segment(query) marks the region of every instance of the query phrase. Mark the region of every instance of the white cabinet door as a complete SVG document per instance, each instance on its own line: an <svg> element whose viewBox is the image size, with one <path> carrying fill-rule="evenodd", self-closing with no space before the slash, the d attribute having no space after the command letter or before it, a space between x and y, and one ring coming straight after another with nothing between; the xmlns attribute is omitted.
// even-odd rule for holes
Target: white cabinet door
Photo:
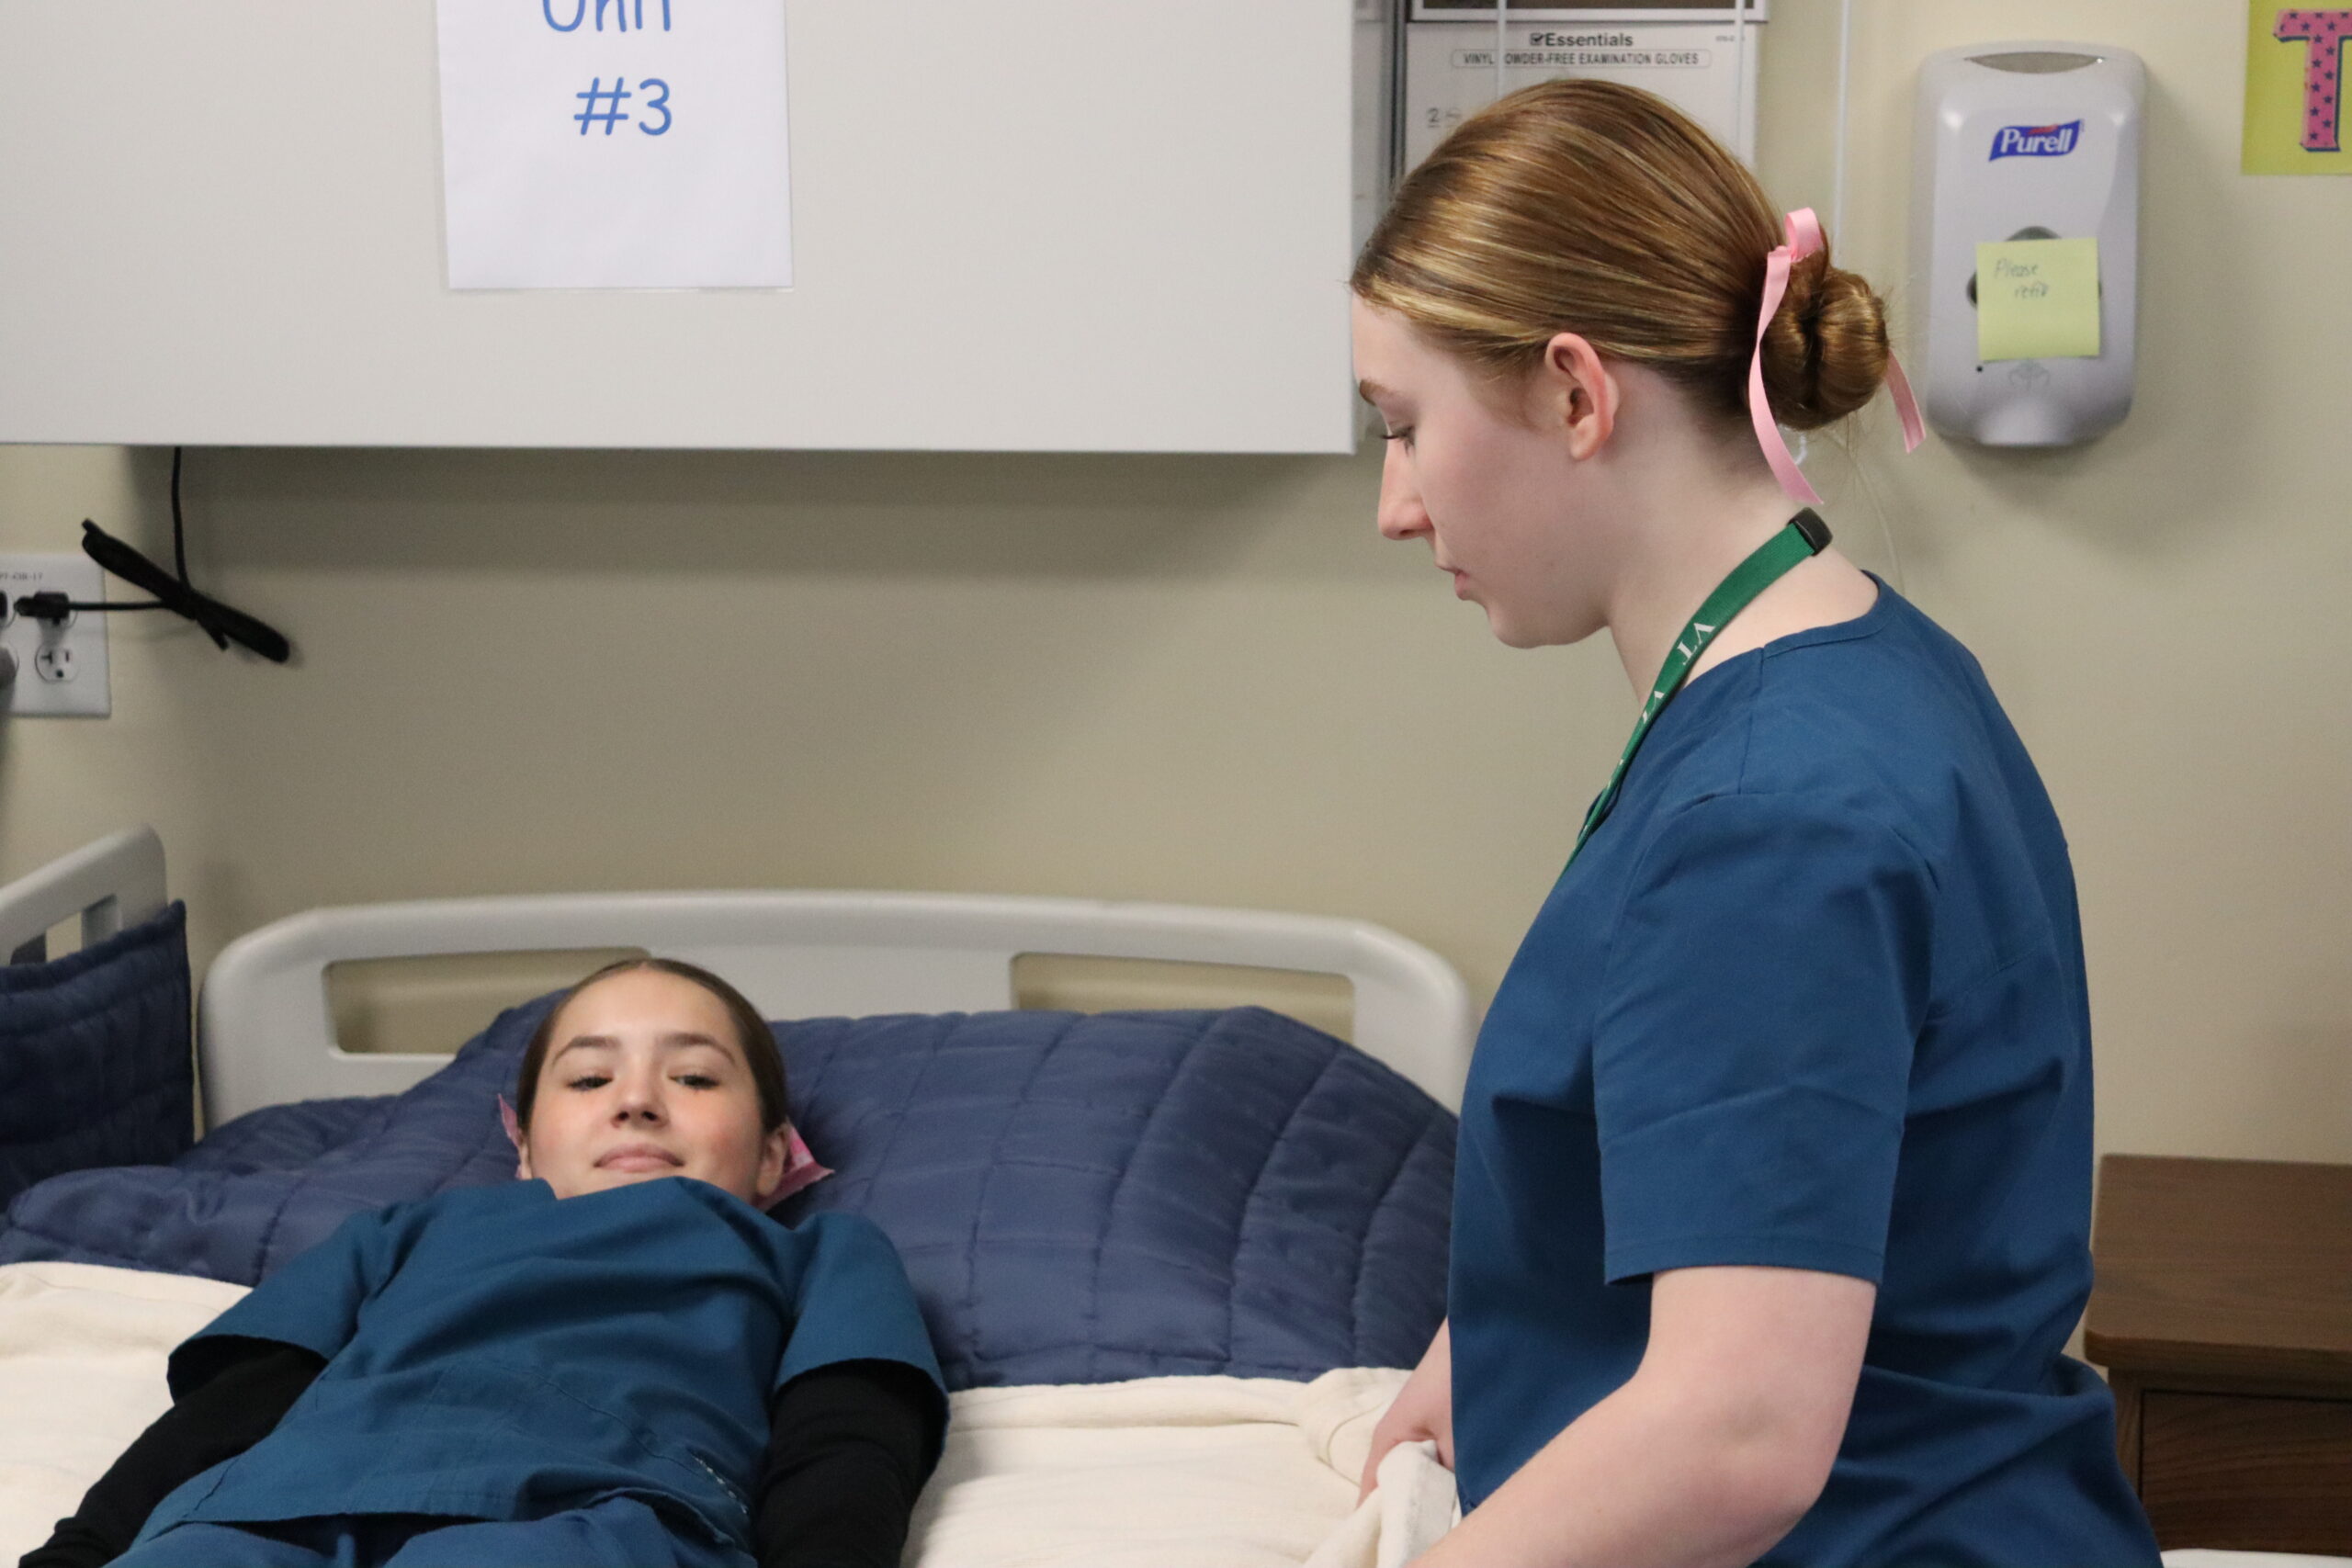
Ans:
<svg viewBox="0 0 2352 1568"><path fill-rule="evenodd" d="M0 0L0 441L66 443L1343 452L1354 440L1346 339L1353 79L1351 0L788 0L793 284L790 289L451 291L447 286L434 0L357 5L344 0ZM785 0L673 0L679 7Z"/></svg>

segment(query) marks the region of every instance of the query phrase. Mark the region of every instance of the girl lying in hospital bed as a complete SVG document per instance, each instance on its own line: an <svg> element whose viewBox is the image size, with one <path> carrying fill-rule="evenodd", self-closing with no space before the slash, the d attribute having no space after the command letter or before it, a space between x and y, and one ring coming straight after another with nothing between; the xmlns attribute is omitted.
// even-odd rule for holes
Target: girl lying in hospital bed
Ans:
<svg viewBox="0 0 2352 1568"><path fill-rule="evenodd" d="M936 1363L899 1259L879 1230L857 1216L822 1213L790 1230L762 1212L786 1190L794 1163L782 1063L755 1009L722 979L683 963L636 959L592 974L548 1011L524 1056L514 1118L520 1179L356 1215L172 1352L173 1407L131 1446L22 1568L251 1568L628 1563L634 1568L893 1568L944 1435L946 1406Z"/></svg>

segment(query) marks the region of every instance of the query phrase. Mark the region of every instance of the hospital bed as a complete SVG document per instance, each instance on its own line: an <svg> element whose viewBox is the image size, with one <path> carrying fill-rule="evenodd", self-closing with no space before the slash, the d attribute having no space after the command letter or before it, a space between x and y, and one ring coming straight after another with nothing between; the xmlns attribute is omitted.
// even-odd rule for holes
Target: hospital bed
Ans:
<svg viewBox="0 0 2352 1568"><path fill-rule="evenodd" d="M909 1557L929 1568L989 1568L997 1562L1374 1566L1443 1529L1452 1504L1443 1472L1409 1452L1373 1508L1355 1509L1352 1482L1376 1416L1440 1316L1453 1118L1475 1023L1460 977L1428 950L1367 923L1297 915L1042 898L823 892L713 892L467 898L310 911L247 934L220 953L202 985L195 1043L206 1137L184 1152L52 1176L16 1196L0 1228L0 1563L34 1543L164 1402L163 1352L352 1211L512 1174L494 1106L541 1003L511 1008L453 1055L347 1049L329 996L337 965L455 955L643 951L699 962L733 980L779 1025L799 1127L833 1176L779 1209L782 1219L837 1207L865 1213L890 1233L908 1261L956 1395L954 1435ZM145 999L85 998L97 1035L65 1037L92 1058L121 1049L106 1021L171 1014L167 955L183 951L156 835L129 830L0 889L0 1052L10 1048L7 1009L57 976L61 996L136 959ZM1085 1014L1014 1009L1014 965L1036 954L1339 976L1347 987L1352 1045L1261 1009L1186 1009ZM83 950L50 961L43 933L79 920Z"/></svg>
<svg viewBox="0 0 2352 1568"><path fill-rule="evenodd" d="M1372 1426L1401 1381L1400 1362L1436 1321L1452 1125L1475 1024L1459 976L1427 949L1363 923L1303 916L1065 900L925 895L738 892L478 898L310 911L238 939L214 961L201 994L198 1049L208 1138L174 1165L60 1176L12 1204L61 1232L31 1238L45 1260L0 1263L0 1564L34 1544L164 1403L163 1357L338 1212L511 1169L490 1100L532 1011L509 1013L456 1055L347 1050L337 1037L328 983L337 964L503 952L648 950L702 963L734 979L770 1017L811 1019L783 1034L819 1156L842 1168L808 1196L875 1214L907 1253L956 1389L949 1452L923 1501L908 1561L918 1568L1399 1568L1451 1522L1451 1479L1417 1448L1392 1453L1372 1504L1352 1504ZM1351 991L1354 1050L1253 1012L1114 1016L1085 1040L1068 1015L1012 1013L1013 964L1037 953L1340 975ZM79 922L85 953L104 956L171 917L161 842L135 829L0 888L0 981L45 967L45 932ZM1256 1126L1248 1202L1300 1212L1262 1236L1265 1268L1243 1268L1246 1224L1210 1236L1237 1243L1229 1268L1203 1290L1197 1261L1158 1255L1172 1232L1119 1235L1120 1210L1173 1208L1176 1235L1197 1220L1204 1168L1149 1138L1101 1140L1107 1125L1159 1125L1170 1143ZM1316 1253L1344 1198L1317 1176L1361 1185L1367 1150L1391 1161L1386 1190L1354 1247L1318 1260L1423 1296L1379 1341L1403 1354L1351 1356L1363 1336L1324 1332L1369 1308L1286 1285L1281 1269ZM1057 1053L1114 1055L1134 1046L1136 1073L1087 1071L1066 1085L1058 1121L1004 1116L989 1086L1008 1063L1044 1108ZM906 1129L982 1122L983 1156L959 1168L907 1171ZM1273 1069L1371 1086L1345 1107L1376 1123L1349 1145L1310 1087L1267 1100L1260 1078ZM2187 1550L2166 1555L2172 1568L2342 1568L2343 1561ZM1069 1179L1026 1204L985 1201L992 1172ZM1202 1313L1268 1319L1270 1338L1200 1341ZM147 1249L109 1263L50 1259L107 1256L76 1224L141 1234ZM1075 1281L1069 1259L1139 1251L1140 1270ZM1071 1320L1079 1297L1097 1339L1051 1343ZM421 1139L435 1146L384 1166L368 1149ZM266 1223L232 1190L239 1180L266 1188ZM1105 1169L1090 1173L1070 1140L1093 1135ZM1140 1319L1111 1333L1122 1290ZM288 1224L305 1190L326 1205ZM1084 1201L1102 1180L1118 1196L1107 1205ZM967 1074L963 1055L1001 1066Z"/></svg>

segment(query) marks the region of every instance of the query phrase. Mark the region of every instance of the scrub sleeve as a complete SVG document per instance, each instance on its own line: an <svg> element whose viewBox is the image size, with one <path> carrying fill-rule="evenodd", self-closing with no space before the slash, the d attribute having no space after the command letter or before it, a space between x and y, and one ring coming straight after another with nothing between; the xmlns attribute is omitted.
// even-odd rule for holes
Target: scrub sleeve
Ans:
<svg viewBox="0 0 2352 1568"><path fill-rule="evenodd" d="M268 1341L300 1347L330 1362L354 1338L360 1311L395 1267L400 1233L394 1211L359 1213L346 1219L325 1240L288 1260L193 1337L173 1349L167 1364L167 1382L175 1402L209 1379L222 1362L250 1348L239 1341Z"/></svg>
<svg viewBox="0 0 2352 1568"><path fill-rule="evenodd" d="M929 1460L935 1463L947 1414L947 1400L915 1295L896 1249L878 1227L862 1219L844 1215L820 1215L800 1227L813 1238L800 1258L793 1303L794 1325L775 1380L776 1390L820 1368L854 1361L877 1361L912 1368L925 1375L904 1383L923 1388L935 1403L936 1432Z"/></svg>
<svg viewBox="0 0 2352 1568"><path fill-rule="evenodd" d="M1616 1282L1684 1266L1775 1266L1880 1280L1906 1110L1912 1049L1925 1010L1933 888L1924 863L1891 832L1827 804L1801 797L1728 795L1688 805L1662 827L1636 873L1608 956L1593 1067L1608 1280Z"/></svg>

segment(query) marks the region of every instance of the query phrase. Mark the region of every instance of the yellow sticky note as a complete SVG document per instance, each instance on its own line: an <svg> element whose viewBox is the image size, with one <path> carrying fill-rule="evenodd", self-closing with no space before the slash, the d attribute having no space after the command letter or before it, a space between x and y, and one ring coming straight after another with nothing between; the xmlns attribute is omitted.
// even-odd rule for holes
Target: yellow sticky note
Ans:
<svg viewBox="0 0 2352 1568"><path fill-rule="evenodd" d="M2242 170L2248 175L2352 175L2352 116L2338 89L2352 37L2352 13L2343 9L2281 6L2276 0L2249 0Z"/></svg>
<svg viewBox="0 0 2352 1568"><path fill-rule="evenodd" d="M2095 237L1981 243L1977 245L1978 358L1983 362L2064 357L2098 357L2101 352L2098 253Z"/></svg>

